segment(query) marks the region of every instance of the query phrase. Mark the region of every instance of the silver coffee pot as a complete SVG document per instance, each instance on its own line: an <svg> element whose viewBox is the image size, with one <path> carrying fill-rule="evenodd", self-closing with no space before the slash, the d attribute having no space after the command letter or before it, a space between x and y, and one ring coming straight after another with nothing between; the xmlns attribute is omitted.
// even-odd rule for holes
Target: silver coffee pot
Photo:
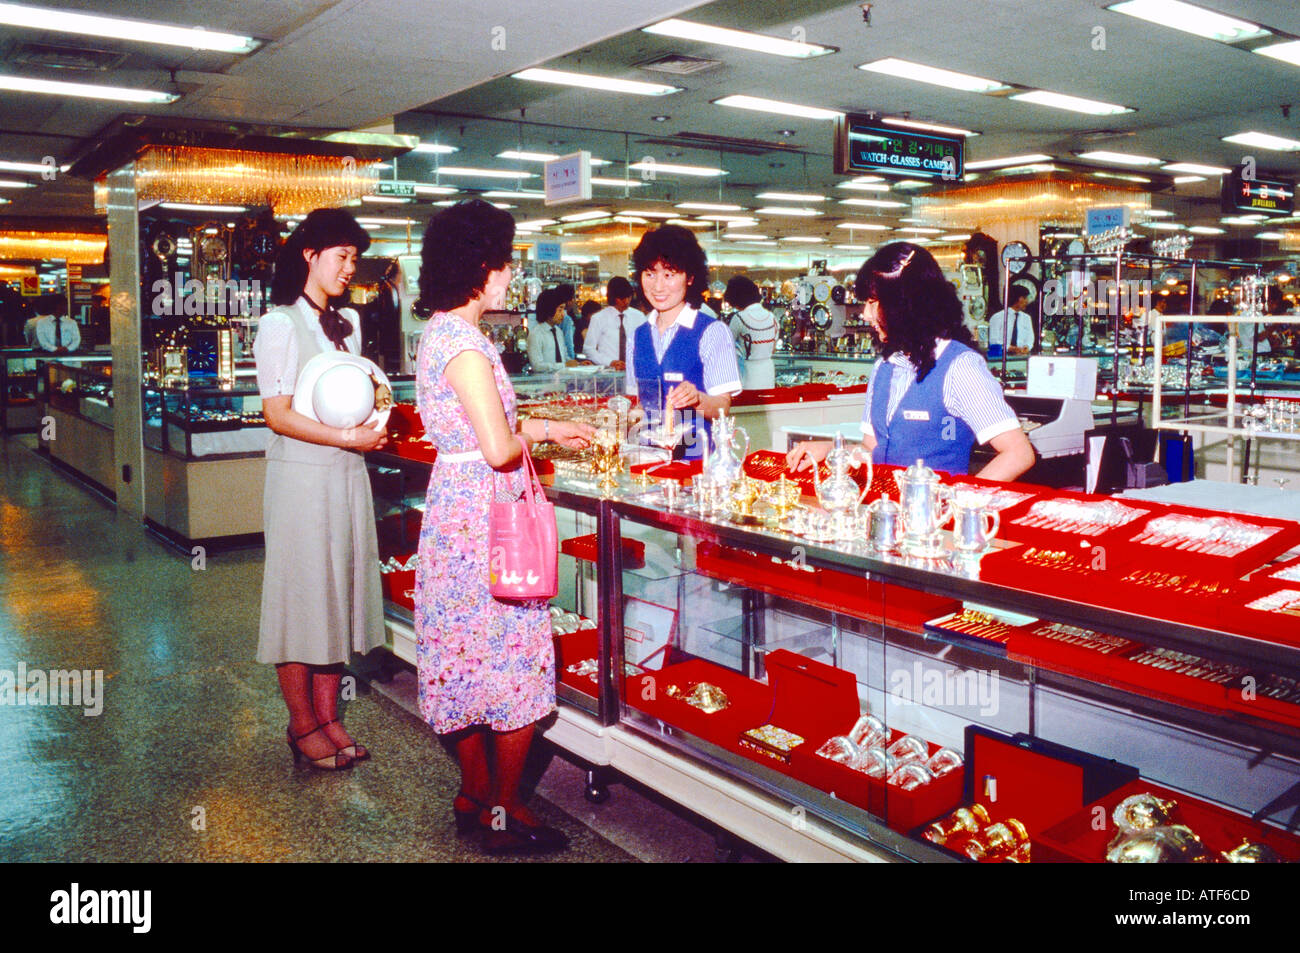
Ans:
<svg viewBox="0 0 1300 953"><path fill-rule="evenodd" d="M886 494L866 507L867 517L867 544L872 551L882 553L895 551L903 539L903 523L901 506Z"/></svg>
<svg viewBox="0 0 1300 953"><path fill-rule="evenodd" d="M1000 516L998 511L985 507L979 498L965 497L959 493L951 501L951 516L953 524L954 548L960 551L971 553L983 552L996 538L1000 524Z"/></svg>
<svg viewBox="0 0 1300 953"><path fill-rule="evenodd" d="M744 477L743 462L749 452L750 440L748 433L742 428L736 426L735 419L722 410L711 426L713 439L711 447L706 446L701 473L712 486L732 487ZM737 452L737 436L743 437L744 450ZM704 432L702 428L697 432L702 436Z"/></svg>
<svg viewBox="0 0 1300 953"><path fill-rule="evenodd" d="M919 458L915 464L894 475L899 489L904 528L902 547L904 554L929 558L940 556L944 553L939 531L952 517L950 502L952 493L951 488L944 485L936 472L926 466Z"/></svg>
<svg viewBox="0 0 1300 953"><path fill-rule="evenodd" d="M851 467L864 459L858 446L851 450L845 447L843 435L837 431L834 437L833 448L825 458L831 473L825 481L821 481L819 467L813 466L814 486L816 497L824 510L833 513L855 511L861 497L859 487L849 473ZM870 458L866 456L867 476L867 487L871 485L872 467Z"/></svg>

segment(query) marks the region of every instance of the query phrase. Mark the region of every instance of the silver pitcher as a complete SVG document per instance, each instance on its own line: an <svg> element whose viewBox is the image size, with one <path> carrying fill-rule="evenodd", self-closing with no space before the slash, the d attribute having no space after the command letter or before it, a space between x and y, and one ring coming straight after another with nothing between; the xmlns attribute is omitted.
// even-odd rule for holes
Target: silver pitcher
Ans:
<svg viewBox="0 0 1300 953"><path fill-rule="evenodd" d="M1000 516L998 511L984 506L978 498L964 498L959 494L952 499L951 510L953 525L954 549L969 553L982 552L989 547L996 537L1000 526Z"/></svg>
<svg viewBox="0 0 1300 953"><path fill-rule="evenodd" d="M711 447L706 446L702 470L708 484L721 487L732 487L744 477L743 462L749 452L750 438L744 429L736 426L735 418L728 416L724 410L711 425L713 439ZM736 447L738 435L744 439L744 450L738 452ZM702 436L704 432L702 428L696 432Z"/></svg>
<svg viewBox="0 0 1300 953"><path fill-rule="evenodd" d="M951 519L951 488L942 484L937 473L924 465L919 458L915 464L895 474L903 517L904 533L902 551L908 555L930 558L941 556L945 551L938 531Z"/></svg>
<svg viewBox="0 0 1300 953"><path fill-rule="evenodd" d="M843 435L837 432L834 437L833 447L826 457L826 462L831 472L825 481L820 480L820 468L814 464L813 471L815 493L820 504L827 511L833 513L856 511L861 495L858 485L849 474L851 468L862 461L861 447L855 447L851 450L845 447ZM867 487L871 486L872 472L871 460L868 456L865 460L867 468Z"/></svg>
<svg viewBox="0 0 1300 953"><path fill-rule="evenodd" d="M867 545L872 551L880 553L896 551L903 537L903 524L901 506L886 494L867 506Z"/></svg>

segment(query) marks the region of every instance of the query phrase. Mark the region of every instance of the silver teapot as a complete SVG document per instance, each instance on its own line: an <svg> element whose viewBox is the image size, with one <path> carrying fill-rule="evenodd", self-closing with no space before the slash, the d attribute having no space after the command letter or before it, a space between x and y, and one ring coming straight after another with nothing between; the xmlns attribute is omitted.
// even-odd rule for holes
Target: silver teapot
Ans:
<svg viewBox="0 0 1300 953"><path fill-rule="evenodd" d="M826 457L826 462L831 472L825 481L821 480L819 466L813 467L815 493L822 508L831 513L854 512L861 498L861 493L857 484L849 474L850 468L863 459L859 446L850 450L845 447L843 434L836 432L833 447ZM868 456L865 460L867 467L867 487L871 484L872 466Z"/></svg>
<svg viewBox="0 0 1300 953"><path fill-rule="evenodd" d="M875 552L882 553L895 551L903 538L903 523L900 505L886 494L867 506L867 542L870 549Z"/></svg>
<svg viewBox="0 0 1300 953"><path fill-rule="evenodd" d="M918 458L917 463L894 475L899 491L904 525L903 552L908 555L931 558L943 555L944 550L939 534L940 528L952 519L951 504L952 489L941 482L937 473L924 465L923 461Z"/></svg>
<svg viewBox="0 0 1300 953"><path fill-rule="evenodd" d="M744 477L743 462L749 452L750 440L748 433L742 428L736 426L735 419L722 411L712 423L712 446L705 446L702 467L702 472L706 482L714 486L732 487ZM736 448L737 434L744 438L744 449L738 453ZM702 437L704 432L702 428L696 432Z"/></svg>

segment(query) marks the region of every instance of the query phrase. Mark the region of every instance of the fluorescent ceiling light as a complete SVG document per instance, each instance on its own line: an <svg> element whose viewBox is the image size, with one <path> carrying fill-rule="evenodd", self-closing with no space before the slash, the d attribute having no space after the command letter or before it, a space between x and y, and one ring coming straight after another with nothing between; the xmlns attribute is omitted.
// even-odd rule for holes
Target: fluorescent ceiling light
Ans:
<svg viewBox="0 0 1300 953"><path fill-rule="evenodd" d="M1253 23L1226 16L1180 0L1125 0L1106 8L1112 11L1206 38L1228 43L1268 36L1271 32Z"/></svg>
<svg viewBox="0 0 1300 953"><path fill-rule="evenodd" d="M771 54L796 58L806 58L819 56L834 52L836 48L814 44L672 18L644 28L645 32Z"/></svg>
<svg viewBox="0 0 1300 953"><path fill-rule="evenodd" d="M501 209L509 209L517 207L512 204L500 202L490 202L495 207Z"/></svg>
<svg viewBox="0 0 1300 953"><path fill-rule="evenodd" d="M50 174L54 168L51 164L20 162L0 160L0 171L16 172L40 174ZM66 165L59 167L59 171L66 172L70 167Z"/></svg>
<svg viewBox="0 0 1300 953"><path fill-rule="evenodd" d="M1129 166L1149 166L1161 164L1163 160L1152 157L1100 150L1076 154L1079 158L1093 161L1097 161Z"/></svg>
<svg viewBox="0 0 1300 953"><path fill-rule="evenodd" d="M6 180L0 180L0 188L35 188L34 184L20 180Z"/></svg>
<svg viewBox="0 0 1300 953"><path fill-rule="evenodd" d="M697 202L685 202L679 203L674 207L681 209L724 212L739 211L744 211L743 206L728 204L717 204Z"/></svg>
<svg viewBox="0 0 1300 953"><path fill-rule="evenodd" d="M886 208L900 208L907 207L907 203L893 201L870 199L851 198L839 200L839 204L869 207Z"/></svg>
<svg viewBox="0 0 1300 953"><path fill-rule="evenodd" d="M955 127L915 121L908 119L889 117L883 117L880 121L884 124L893 126L934 132L965 137L972 137L981 135L977 132Z"/></svg>
<svg viewBox="0 0 1300 953"><path fill-rule="evenodd" d="M1187 230L1192 233L1209 235L1214 234L1223 234L1227 231L1225 229L1209 226L1201 226L1190 226Z"/></svg>
<svg viewBox="0 0 1300 953"><path fill-rule="evenodd" d="M903 179L894 183L894 188L910 189L926 187L932 183L923 180Z"/></svg>
<svg viewBox="0 0 1300 953"><path fill-rule="evenodd" d="M537 177L535 173L523 171L485 169L469 167L452 167L442 167L436 170L439 174L491 178L512 178L517 179Z"/></svg>
<svg viewBox="0 0 1300 953"><path fill-rule="evenodd" d="M755 210L755 214L761 215L778 216L813 217L823 214L820 210L810 208L796 207L773 206L760 208Z"/></svg>
<svg viewBox="0 0 1300 953"><path fill-rule="evenodd" d="M1251 131L1230 136L1223 137L1222 141L1243 145L1279 151L1295 151L1300 150L1300 141L1258 132Z"/></svg>
<svg viewBox="0 0 1300 953"><path fill-rule="evenodd" d="M838 244L832 247L836 249L858 251L867 251L872 250L875 246L870 245L848 244Z"/></svg>
<svg viewBox="0 0 1300 953"><path fill-rule="evenodd" d="M414 191L419 195L448 195L455 194L458 190L451 187L418 184L414 186Z"/></svg>
<svg viewBox="0 0 1300 953"><path fill-rule="evenodd" d="M742 244L765 245L773 246L778 244L775 240L766 239L762 240L748 240L741 242Z"/></svg>
<svg viewBox="0 0 1300 953"><path fill-rule="evenodd" d="M1016 165L1023 165L1050 161L1053 157L1043 154L1030 154L1003 158L982 160L965 163L965 170L971 170L990 169Z"/></svg>
<svg viewBox="0 0 1300 953"><path fill-rule="evenodd" d="M676 174L703 177L714 177L727 174L724 170L717 168L674 164L654 161L632 163L626 167L631 171L647 171L658 173Z"/></svg>
<svg viewBox="0 0 1300 953"><path fill-rule="evenodd" d="M788 236L777 239L782 242L801 243L821 243L825 242L825 238L810 236Z"/></svg>
<svg viewBox="0 0 1300 953"><path fill-rule="evenodd" d="M540 228L546 226L557 224L557 220L546 218L529 220L517 222L516 229L531 228Z"/></svg>
<svg viewBox="0 0 1300 953"><path fill-rule="evenodd" d="M1057 171L1057 166L1050 163L1035 163L1026 165L1005 167L1000 169L994 170L992 174L1001 175L1015 175L1029 173L1033 173Z"/></svg>
<svg viewBox="0 0 1300 953"><path fill-rule="evenodd" d="M497 158L522 161L539 161L544 162L558 159L559 155L554 154L512 150L507 150L496 154Z"/></svg>
<svg viewBox="0 0 1300 953"><path fill-rule="evenodd" d="M817 120L831 120L840 118L844 113L822 108L789 103L744 95L731 95L711 101L717 105Z"/></svg>
<svg viewBox="0 0 1300 953"><path fill-rule="evenodd" d="M782 201L825 201L827 196L803 193L771 192L758 193L755 197L759 199Z"/></svg>
<svg viewBox="0 0 1300 953"><path fill-rule="evenodd" d="M725 237L731 240L745 240L764 241L769 239L765 235L750 233L729 233Z"/></svg>
<svg viewBox="0 0 1300 953"><path fill-rule="evenodd" d="M362 202L376 203L381 204L404 204L409 203L413 200L408 197L389 196L381 195L366 195L361 198Z"/></svg>
<svg viewBox="0 0 1300 953"><path fill-rule="evenodd" d="M1182 230L1183 226L1181 224L1172 222L1157 221L1153 222L1140 223L1142 227L1149 229L1171 231Z"/></svg>
<svg viewBox="0 0 1300 953"><path fill-rule="evenodd" d="M1220 217L1220 223L1236 226L1253 226L1258 225L1266 216L1250 215Z"/></svg>
<svg viewBox="0 0 1300 953"><path fill-rule="evenodd" d="M1142 211L1141 214L1149 218L1162 218L1171 217L1175 214L1169 210L1151 208Z"/></svg>
<svg viewBox="0 0 1300 953"><path fill-rule="evenodd" d="M657 210L631 209L619 211L619 214L632 215L650 218L670 219L678 217L676 213Z"/></svg>
<svg viewBox="0 0 1300 953"><path fill-rule="evenodd" d="M1205 181L1205 177L1196 175L1176 176L1172 181L1176 184L1187 184Z"/></svg>
<svg viewBox="0 0 1300 953"><path fill-rule="evenodd" d="M180 27L144 21L123 19L0 2L0 24L91 36L237 54L247 54L258 48L261 43L251 37L209 30L199 27Z"/></svg>
<svg viewBox="0 0 1300 953"><path fill-rule="evenodd" d="M682 87L631 80L625 80L549 69L531 68L511 75L516 79L579 87L589 89L652 96L661 96L681 91Z"/></svg>
<svg viewBox="0 0 1300 953"><path fill-rule="evenodd" d="M873 182L879 182L884 181L884 176L873 174L868 174L866 175L859 175L848 181L851 181L856 183Z"/></svg>
<svg viewBox="0 0 1300 953"><path fill-rule="evenodd" d="M621 214L616 214L613 219L619 222L635 224L648 224L648 220L640 217Z"/></svg>
<svg viewBox="0 0 1300 953"><path fill-rule="evenodd" d="M1267 231L1258 233L1254 237L1257 239L1275 241L1283 239L1285 237L1284 233L1277 231Z"/></svg>
<svg viewBox="0 0 1300 953"><path fill-rule="evenodd" d="M209 212L216 213L241 213L248 210L243 206L227 205L214 205L168 202L160 202L160 207L173 210Z"/></svg>
<svg viewBox="0 0 1300 953"><path fill-rule="evenodd" d="M837 188L842 188L847 190L866 191L891 191L891 186L882 182L869 182L848 181L837 183Z"/></svg>
<svg viewBox="0 0 1300 953"><path fill-rule="evenodd" d="M1162 171L1178 173L1190 173L1205 176L1226 174L1232 171L1229 168L1186 162L1164 164Z"/></svg>
<svg viewBox="0 0 1300 953"><path fill-rule="evenodd" d="M163 104L175 102L180 97L176 94L141 89L38 79L10 75L0 76L0 89L13 91L135 103Z"/></svg>
<svg viewBox="0 0 1300 953"><path fill-rule="evenodd" d="M707 215L697 215L696 218L702 221L708 221L728 223L727 227L734 227L738 225L752 225L757 223L755 218L748 216L740 216L728 214L709 214Z"/></svg>
<svg viewBox="0 0 1300 953"><path fill-rule="evenodd" d="M1150 183L1150 179L1146 177L1136 175L1104 172L1092 172L1094 177L1141 183Z"/></svg>
<svg viewBox="0 0 1300 953"><path fill-rule="evenodd" d="M365 225L384 226L404 226L415 222L411 219L406 219L375 217L366 216L357 218L358 223Z"/></svg>
<svg viewBox="0 0 1300 953"><path fill-rule="evenodd" d="M692 228L706 228L713 227L712 223L686 219L680 218L667 219L667 224L674 224Z"/></svg>
<svg viewBox="0 0 1300 953"><path fill-rule="evenodd" d="M910 232L920 234L941 234L943 230L938 228L915 226L900 226L897 230L901 232Z"/></svg>
<svg viewBox="0 0 1300 953"><path fill-rule="evenodd" d="M941 240L954 242L963 241L967 241L973 236L968 233L961 233L959 234L947 234L941 235Z"/></svg>
<svg viewBox="0 0 1300 953"><path fill-rule="evenodd" d="M434 143L429 143L421 142L412 149L413 152L419 153L448 154L458 151L458 147Z"/></svg>
<svg viewBox="0 0 1300 953"><path fill-rule="evenodd" d="M545 198L545 193L541 191L529 190L516 191L506 190L491 190L481 193L481 197L487 198L498 199L540 200Z"/></svg>
<svg viewBox="0 0 1300 953"><path fill-rule="evenodd" d="M962 91L986 93L1009 89L1005 84L996 81L894 58L883 59L859 65L858 69L922 82Z"/></svg>
<svg viewBox="0 0 1300 953"><path fill-rule="evenodd" d="M1290 41L1253 49L1253 52L1289 63L1293 65L1300 65L1300 41Z"/></svg>
<svg viewBox="0 0 1300 953"><path fill-rule="evenodd" d="M631 188L643 187L647 184L643 181L634 179L621 179L602 177L591 177L590 182L595 185Z"/></svg>
<svg viewBox="0 0 1300 953"><path fill-rule="evenodd" d="M854 229L876 231L887 231L892 229L889 226L872 223L846 222L837 224L836 228L849 229Z"/></svg>
<svg viewBox="0 0 1300 953"><path fill-rule="evenodd" d="M1091 115L1112 115L1133 112L1131 108L1043 90L1035 90L1012 95L1010 99Z"/></svg>
<svg viewBox="0 0 1300 953"><path fill-rule="evenodd" d="M608 217L611 213L607 210L590 210L571 214L565 216L561 216L560 221L565 222L571 222L586 221L598 218Z"/></svg>

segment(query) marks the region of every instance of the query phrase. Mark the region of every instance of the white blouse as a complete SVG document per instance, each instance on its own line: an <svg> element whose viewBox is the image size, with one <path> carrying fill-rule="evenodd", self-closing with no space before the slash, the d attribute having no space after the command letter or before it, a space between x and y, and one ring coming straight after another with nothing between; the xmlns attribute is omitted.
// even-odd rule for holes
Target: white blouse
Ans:
<svg viewBox="0 0 1300 953"><path fill-rule="evenodd" d="M298 344L293 321L287 312L289 307L296 307L311 329L320 348L326 351L335 350L335 346L325 334L320 323L320 314L300 296L294 306L281 306L261 316L253 348L257 371L257 378L261 397L292 396L296 383L299 363ZM359 355L361 348L361 331L359 314L352 308L340 308L339 313L353 324L353 332L345 341L346 350Z"/></svg>

